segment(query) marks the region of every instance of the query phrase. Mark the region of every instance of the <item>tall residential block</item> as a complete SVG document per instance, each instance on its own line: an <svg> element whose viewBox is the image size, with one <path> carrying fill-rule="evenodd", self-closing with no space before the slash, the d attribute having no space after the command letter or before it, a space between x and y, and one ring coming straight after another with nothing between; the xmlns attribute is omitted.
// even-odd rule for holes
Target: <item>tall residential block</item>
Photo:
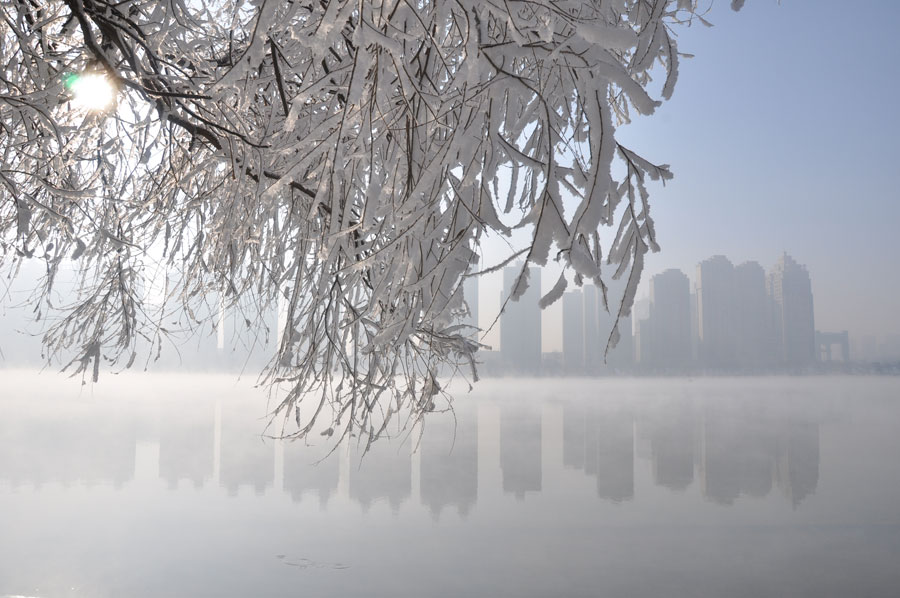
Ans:
<svg viewBox="0 0 900 598"><path fill-rule="evenodd" d="M752 261L740 264L734 268L735 284L735 300L737 348L737 360L742 367L753 369L770 365L774 347L771 331L766 292L766 278L764 270L759 263Z"/></svg>
<svg viewBox="0 0 900 598"><path fill-rule="evenodd" d="M687 276L678 269L669 269L651 278L650 285L650 312L647 320L638 324L637 352L642 366L667 369L685 367L691 363L691 328L690 285Z"/></svg>
<svg viewBox="0 0 900 598"><path fill-rule="evenodd" d="M539 305L541 286L541 272L539 268L533 267L528 268L528 288L517 301L507 300L511 295L515 286L524 282L520 279L523 271L522 265L503 268L503 293L500 301L506 302L501 318L501 356L505 366L511 370L536 375L541 371L542 344L541 327L541 311Z"/></svg>
<svg viewBox="0 0 900 598"><path fill-rule="evenodd" d="M566 372L570 374L584 374L584 339L585 335L584 320L584 303L582 291L578 290L564 293L563 298L563 365Z"/></svg>
<svg viewBox="0 0 900 598"><path fill-rule="evenodd" d="M602 300L599 289L593 284L586 284L583 288L584 297L583 306L584 346L585 373L594 374L599 372L603 363L603 352L605 348L605 337L601 336L600 325L600 315L602 308Z"/></svg>
<svg viewBox="0 0 900 598"><path fill-rule="evenodd" d="M788 255L784 253L768 276L767 284L773 316L772 320L777 354L781 363L790 366L805 366L815 362L815 331L813 301L810 277L806 268L796 262Z"/></svg>
<svg viewBox="0 0 900 598"><path fill-rule="evenodd" d="M716 255L698 264L696 271L696 290L697 294L699 355L701 364L706 367L717 368L727 368L736 366L736 327L734 266L725 256Z"/></svg>

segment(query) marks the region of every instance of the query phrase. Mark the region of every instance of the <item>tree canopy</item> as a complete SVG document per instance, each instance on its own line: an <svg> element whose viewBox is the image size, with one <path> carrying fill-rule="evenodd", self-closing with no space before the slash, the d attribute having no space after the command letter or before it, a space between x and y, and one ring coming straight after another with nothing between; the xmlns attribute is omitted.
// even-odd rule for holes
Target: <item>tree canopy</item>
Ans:
<svg viewBox="0 0 900 598"><path fill-rule="evenodd" d="M340 434L407 407L415 417L432 408L442 365L473 364L477 343L459 320L467 311L461 290L463 277L477 275L478 247L486 235L523 230L532 238L526 249L479 267L483 273L522 258L526 264L563 263L563 275L541 305L558 300L567 284L597 284L604 292L609 278L627 278L625 297L612 309L621 318L629 313L647 252L657 248L645 182L671 178L667 166L652 164L616 141L615 130L634 113L649 114L674 91L680 60L673 27L703 20L696 0L18 0L0 5L0 258L12 270L23 259L42 260L48 272L36 301L61 313L44 338L49 348L70 358L73 371L97 374L103 361L126 366L149 356L164 343L166 310L180 309L194 315L212 294L241 307L250 326L280 300L286 307L285 326L264 379L291 385L275 414L290 415L300 399L316 403L316 417L331 418ZM61 269L74 264L81 277L72 303L52 306L49 291ZM80 102L77 93L90 76L108 83L111 103L103 108ZM154 264L166 270L163 305L148 303L141 285ZM520 297L529 283L524 266L510 300ZM295 434L306 434L317 418L297 418Z"/></svg>

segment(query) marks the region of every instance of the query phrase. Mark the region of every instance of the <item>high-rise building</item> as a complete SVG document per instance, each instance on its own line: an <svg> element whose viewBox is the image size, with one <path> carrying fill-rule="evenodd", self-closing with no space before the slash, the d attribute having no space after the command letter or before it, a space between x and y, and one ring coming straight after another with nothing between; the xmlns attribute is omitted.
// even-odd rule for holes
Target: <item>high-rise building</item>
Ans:
<svg viewBox="0 0 900 598"><path fill-rule="evenodd" d="M650 303L648 298L640 299L635 299L632 311L634 323L633 326L633 358L635 363L644 366L648 365L651 359L650 350L650 341L649 337L650 333L649 323Z"/></svg>
<svg viewBox="0 0 900 598"><path fill-rule="evenodd" d="M773 312L773 320L777 354L781 363L791 366L805 366L815 362L815 330L813 304L810 276L806 268L796 262L788 255L784 253L768 276L767 287Z"/></svg>
<svg viewBox="0 0 900 598"><path fill-rule="evenodd" d="M542 352L541 315L539 304L541 288L541 272L539 268L533 267L527 268L528 288L517 301L507 300L511 295L515 286L525 282L519 278L524 275L522 265L503 268L504 287L501 303L505 302L500 324L501 330L501 345L500 349L504 366L512 370L536 375L540 373Z"/></svg>
<svg viewBox="0 0 900 598"><path fill-rule="evenodd" d="M727 368L736 366L736 331L734 266L725 256L717 255L697 264L696 283L698 318L699 358L703 366L714 368Z"/></svg>
<svg viewBox="0 0 900 598"><path fill-rule="evenodd" d="M690 289L689 280L684 273L676 269L669 269L651 278L650 285L650 314L646 323L639 324L640 346L640 354L642 365L657 368L678 368L688 366L691 360L691 338Z"/></svg>
<svg viewBox="0 0 900 598"><path fill-rule="evenodd" d="M585 334L584 321L584 304L582 291L578 290L564 293L563 298L563 365L566 372L570 374L584 374L584 338Z"/></svg>
<svg viewBox="0 0 900 598"><path fill-rule="evenodd" d="M605 339L601 334L599 317L602 309L602 302L599 289L593 284L586 284L583 288L584 295L583 308L584 342L584 352L585 372L589 374L597 374L600 370L603 363L603 352L606 346Z"/></svg>
<svg viewBox="0 0 900 598"><path fill-rule="evenodd" d="M653 356L651 336L651 324L649 318L637 320L634 330L634 359L636 363L642 367L647 367L652 365Z"/></svg>
<svg viewBox="0 0 900 598"><path fill-rule="evenodd" d="M735 302L737 349L737 360L740 367L754 369L769 365L774 351L767 307L765 272L761 265L754 261L740 264L734 268L735 286Z"/></svg>

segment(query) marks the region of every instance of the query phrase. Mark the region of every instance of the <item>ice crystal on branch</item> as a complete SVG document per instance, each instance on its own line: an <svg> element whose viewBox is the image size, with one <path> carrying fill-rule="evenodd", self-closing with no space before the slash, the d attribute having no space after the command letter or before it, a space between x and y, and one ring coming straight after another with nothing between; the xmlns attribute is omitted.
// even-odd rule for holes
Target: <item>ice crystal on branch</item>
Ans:
<svg viewBox="0 0 900 598"><path fill-rule="evenodd" d="M477 345L460 325L462 276L471 274L483 235L521 228L532 234L525 266L559 258L576 284L625 276L628 281L625 299L612 309L624 317L630 309L647 251L657 249L644 181L670 178L668 168L651 164L617 142L614 129L633 113L650 114L660 103L647 92L652 71L666 76L660 94L669 98L678 74L678 52L671 28L694 18L694 0L533 0L233 1L219 0L20 0L3 4L0 28L0 236L4 261L45 260L48 292L61 266L74 259L82 276L77 299L64 307L45 341L58 353L73 356L72 369L97 373L102 360L130 365L143 346L148 359L164 344L173 308L193 316L214 296L241 309L250 325L280 300L286 305L286 323L265 378L291 385L277 412L292 419L299 400L313 403L315 416L297 418L295 433L303 435L324 417L340 437L354 425L370 431L396 411L410 408L414 417L434 407L441 366L472 363ZM117 95L115 110L91 112L76 103L65 82L86 71L106 79ZM153 263L163 265L163 307L149 304L141 290ZM605 226L614 231L612 244L604 248L598 231ZM558 299L567 281L563 279L542 304ZM612 177L615 160L624 165L621 179Z"/></svg>

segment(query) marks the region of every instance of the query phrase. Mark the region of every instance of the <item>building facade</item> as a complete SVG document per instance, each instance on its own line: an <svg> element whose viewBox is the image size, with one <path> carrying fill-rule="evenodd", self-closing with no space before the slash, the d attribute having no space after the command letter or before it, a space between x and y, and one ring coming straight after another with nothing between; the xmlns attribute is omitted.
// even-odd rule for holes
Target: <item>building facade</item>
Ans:
<svg viewBox="0 0 900 598"><path fill-rule="evenodd" d="M736 364L736 301L734 267L726 257L718 255L705 260L696 266L696 284L698 319L698 352L701 363L705 367L720 369L725 368L733 368Z"/></svg>
<svg viewBox="0 0 900 598"><path fill-rule="evenodd" d="M773 332L779 364L793 367L807 366L813 363L816 357L814 311L810 277L806 268L784 253L770 273L768 279L768 291L772 313Z"/></svg>
<svg viewBox="0 0 900 598"><path fill-rule="evenodd" d="M766 280L765 271L759 263L753 261L743 263L735 267L735 301L737 345L737 361L745 369L755 370L772 365L772 357L774 353L774 344L772 338L766 293Z"/></svg>
<svg viewBox="0 0 900 598"><path fill-rule="evenodd" d="M511 371L539 375L541 371L542 351L541 312L539 305L541 285L541 270L536 267L527 267L528 287L516 302L508 298L512 296L515 285L524 283L520 278L524 273L521 265L503 268L503 293L501 299L501 305L505 302L500 322L501 332L501 354L503 365Z"/></svg>
<svg viewBox="0 0 900 598"><path fill-rule="evenodd" d="M564 293L563 298L563 367L565 372L569 374L582 374L584 370L584 342L585 338L584 315L584 304L582 291L578 290Z"/></svg>
<svg viewBox="0 0 900 598"><path fill-rule="evenodd" d="M690 284L686 275L678 269L670 269L652 277L650 283L650 301L649 318L638 323L637 338L635 342L638 359L642 368L661 369L674 369L686 367L691 363L691 333Z"/></svg>

